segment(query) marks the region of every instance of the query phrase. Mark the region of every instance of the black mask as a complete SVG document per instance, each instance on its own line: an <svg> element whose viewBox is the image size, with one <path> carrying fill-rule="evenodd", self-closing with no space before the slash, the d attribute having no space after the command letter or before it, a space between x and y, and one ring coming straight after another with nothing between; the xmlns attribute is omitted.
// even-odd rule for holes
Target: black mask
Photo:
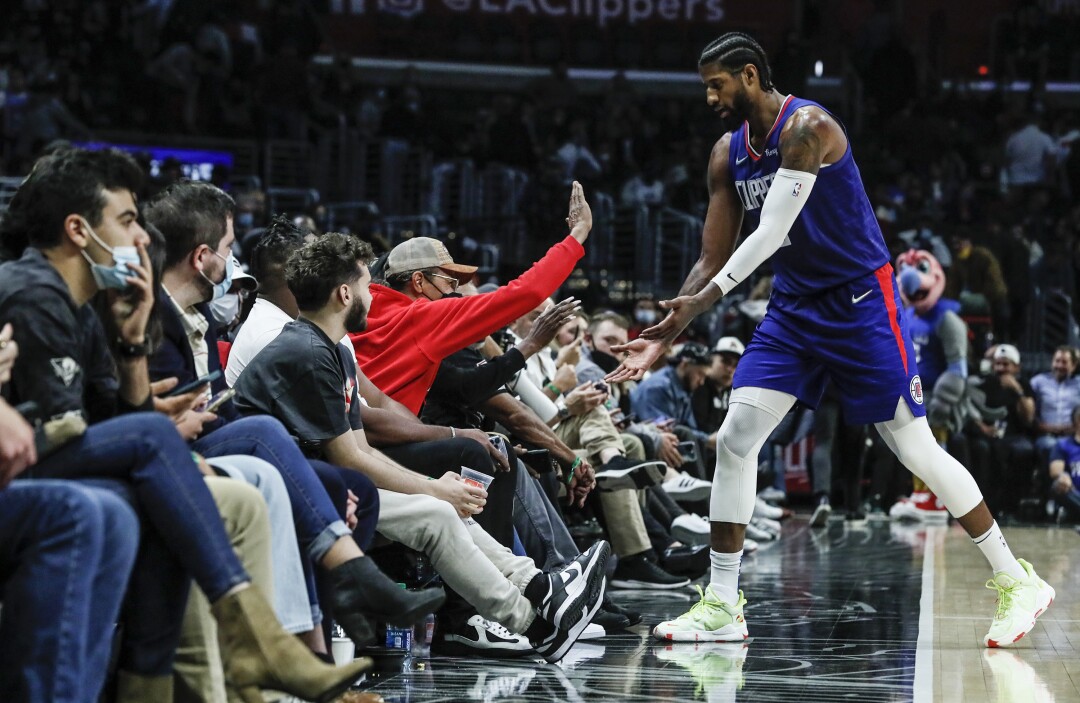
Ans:
<svg viewBox="0 0 1080 703"><path fill-rule="evenodd" d="M605 373L611 373L617 369L621 362L617 357L595 349L591 351L592 361L598 365Z"/></svg>

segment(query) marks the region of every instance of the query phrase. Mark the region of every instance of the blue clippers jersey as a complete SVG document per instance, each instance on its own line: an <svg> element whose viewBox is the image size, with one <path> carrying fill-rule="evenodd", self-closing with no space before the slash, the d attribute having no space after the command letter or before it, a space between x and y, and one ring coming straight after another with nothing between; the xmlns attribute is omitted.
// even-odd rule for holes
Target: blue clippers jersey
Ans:
<svg viewBox="0 0 1080 703"><path fill-rule="evenodd" d="M853 157L850 144L840 161L820 169L810 196L782 246L772 257L775 291L794 296L809 295L837 286L875 271L891 260ZM783 126L795 110L804 106L822 107L811 101L788 96L765 142L763 154L751 149L747 122L732 134L729 153L729 167L748 222L754 229L758 225L761 207L781 162L778 145Z"/></svg>

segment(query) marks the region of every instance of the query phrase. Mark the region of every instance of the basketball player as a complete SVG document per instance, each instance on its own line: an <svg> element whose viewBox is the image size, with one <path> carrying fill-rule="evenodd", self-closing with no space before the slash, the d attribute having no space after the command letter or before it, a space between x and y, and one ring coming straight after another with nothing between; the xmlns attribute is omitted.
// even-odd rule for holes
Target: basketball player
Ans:
<svg viewBox="0 0 1080 703"><path fill-rule="evenodd" d="M998 593L998 608L983 643L988 647L1009 646L1027 633L1055 595L1026 561L1015 559L968 471L937 445L925 418L923 390L886 246L867 197L844 130L836 118L814 102L779 93L771 82L768 61L760 45L748 35L729 32L708 45L700 55L699 70L710 106L730 130L713 147L708 168L709 205L702 238L702 252L676 299L660 303L669 313L663 321L617 351L628 352L626 360L607 379L614 382L640 378L689 322L744 280L770 256L775 277L767 313L747 347L735 375L729 413L718 433L716 470L711 499L711 581L698 604L681 617L655 626L655 637L669 641L740 641L748 636L738 579L745 530L754 508L758 450L797 399L816 407L828 378L840 390L846 421L855 424L873 423L899 460L939 496L986 556L994 573L986 585ZM755 228L738 249L733 249L744 218Z"/></svg>

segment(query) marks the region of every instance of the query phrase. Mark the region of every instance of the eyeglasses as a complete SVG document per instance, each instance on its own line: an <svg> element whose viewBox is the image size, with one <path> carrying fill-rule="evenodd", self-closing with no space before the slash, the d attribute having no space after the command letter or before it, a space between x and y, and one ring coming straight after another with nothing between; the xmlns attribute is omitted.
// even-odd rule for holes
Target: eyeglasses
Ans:
<svg viewBox="0 0 1080 703"><path fill-rule="evenodd" d="M459 283L458 279L452 277L434 273L429 273L421 272L426 277L430 277L441 278L449 281L451 286L452 292L456 292L458 287Z"/></svg>

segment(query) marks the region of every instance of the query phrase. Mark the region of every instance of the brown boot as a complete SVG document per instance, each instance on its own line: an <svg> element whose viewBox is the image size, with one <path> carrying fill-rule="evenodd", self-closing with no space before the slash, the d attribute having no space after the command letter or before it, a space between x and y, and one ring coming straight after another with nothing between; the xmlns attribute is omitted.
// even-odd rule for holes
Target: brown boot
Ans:
<svg viewBox="0 0 1080 703"><path fill-rule="evenodd" d="M131 673L122 670L117 673L116 703L173 703L173 676L144 676Z"/></svg>
<svg viewBox="0 0 1080 703"><path fill-rule="evenodd" d="M218 600L211 608L218 625L218 634L227 683L245 703L263 703L259 688L267 688L287 693L302 699L322 703L333 699L343 692L365 671L374 666L371 658L363 658L341 667L326 665L294 637L283 630L272 609L256 588L249 587Z"/></svg>

